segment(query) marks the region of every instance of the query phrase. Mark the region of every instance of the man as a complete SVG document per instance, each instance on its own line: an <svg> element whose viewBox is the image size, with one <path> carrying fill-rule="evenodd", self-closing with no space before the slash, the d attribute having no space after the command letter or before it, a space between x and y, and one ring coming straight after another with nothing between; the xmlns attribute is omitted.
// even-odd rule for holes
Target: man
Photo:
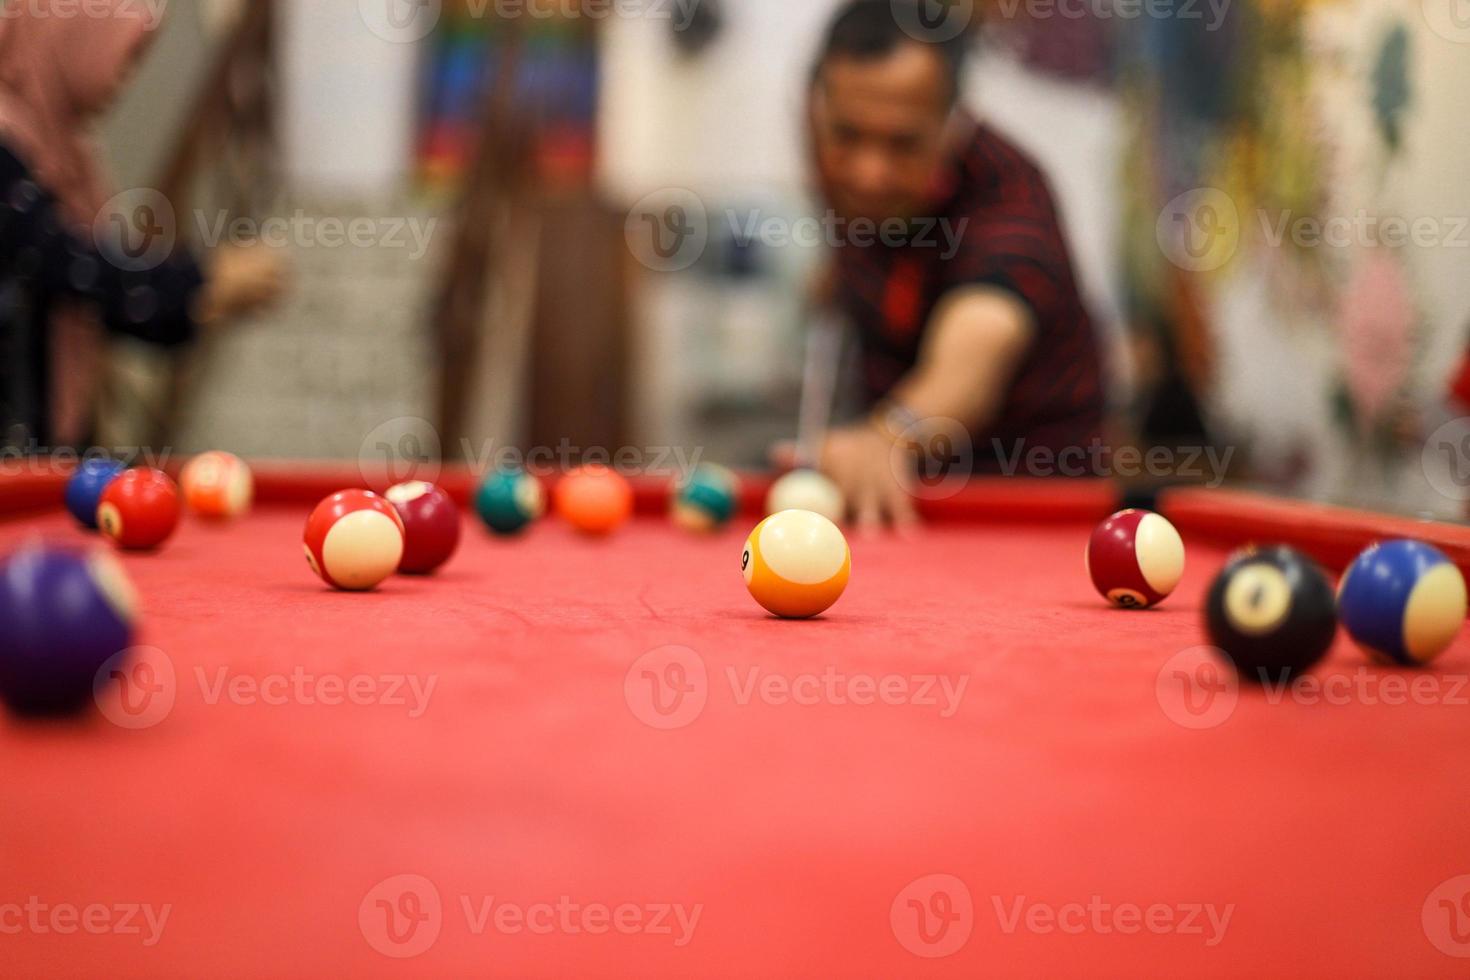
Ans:
<svg viewBox="0 0 1470 980"><path fill-rule="evenodd" d="M853 235L836 249L832 300L857 328L872 414L861 423L828 433L821 466L841 486L861 527L916 520L908 473L894 464L896 448L925 444L933 434L959 428L972 445L960 464L994 472L1033 449L1087 449L1101 436L1104 396L1094 328L1079 295L1061 225L1045 178L1025 155L960 108L965 41L929 44L906 33L896 16L898 0L849 0L830 28L813 75L809 104L812 148L822 193L843 228L905 228L876 242Z"/></svg>

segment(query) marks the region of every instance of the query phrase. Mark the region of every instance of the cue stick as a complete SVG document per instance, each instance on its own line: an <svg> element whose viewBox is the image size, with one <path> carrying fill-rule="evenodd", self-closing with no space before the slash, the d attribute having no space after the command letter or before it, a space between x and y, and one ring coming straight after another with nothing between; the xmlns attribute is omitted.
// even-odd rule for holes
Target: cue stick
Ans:
<svg viewBox="0 0 1470 980"><path fill-rule="evenodd" d="M818 469L833 409L843 343L844 323L839 314L823 312L812 317L809 324L799 412L796 460L797 468Z"/></svg>

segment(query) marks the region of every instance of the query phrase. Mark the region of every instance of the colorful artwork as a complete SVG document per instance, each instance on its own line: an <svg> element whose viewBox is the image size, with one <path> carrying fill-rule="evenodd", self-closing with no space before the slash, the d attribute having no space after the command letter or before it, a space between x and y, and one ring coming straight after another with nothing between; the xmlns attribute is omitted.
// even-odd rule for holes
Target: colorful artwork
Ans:
<svg viewBox="0 0 1470 980"><path fill-rule="evenodd" d="M1176 19L1154 19L1120 40L1119 83L1134 131L1125 168L1126 275L1134 322L1166 330L1168 350L1192 353L1184 372L1207 398L1216 379L1198 366L1229 324L1217 321L1223 291L1240 288L1244 277L1263 283L1285 345L1291 330L1334 329L1343 356L1336 404L1321 408L1341 420L1349 440L1390 453L1394 414L1410 381L1421 322L1406 254L1369 240L1323 246L1320 229L1338 226L1390 185L1413 102L1411 34L1402 22L1348 0L1254 0L1229 6L1219 31ZM1228 261L1183 263L1155 240L1155 220L1177 199L1218 193L1237 223ZM1349 44L1328 45L1315 19L1325 12L1347 15ZM1345 121L1341 92L1357 91L1358 106ZM1223 208L1195 212L1201 234ZM1338 96L1336 116L1327 111L1327 90Z"/></svg>
<svg viewBox="0 0 1470 980"><path fill-rule="evenodd" d="M558 18L545 13L505 21L494 15L495 6L458 0L447 5L425 58L419 159L422 178L431 186L453 185L462 176L479 142L481 125L491 86L496 84L507 58L514 59L514 102L519 124L535 135L535 164L544 182L560 184L588 182L593 169L598 85L598 63L595 38L583 18Z"/></svg>

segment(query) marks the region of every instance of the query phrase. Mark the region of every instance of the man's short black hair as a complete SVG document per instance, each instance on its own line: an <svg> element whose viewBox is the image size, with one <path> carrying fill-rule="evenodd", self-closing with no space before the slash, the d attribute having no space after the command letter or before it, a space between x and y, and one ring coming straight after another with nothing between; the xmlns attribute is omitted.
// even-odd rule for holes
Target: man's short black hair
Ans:
<svg viewBox="0 0 1470 980"><path fill-rule="evenodd" d="M937 54L943 63L949 84L949 100L951 105L959 99L971 35L969 30L961 31L957 37L941 41L925 37L918 27L924 23L920 7L934 0L848 0L833 19L813 70L812 83L819 81L821 73L830 62L841 59L875 61L887 58L905 44L922 44ZM974 9L970 0L961 0L958 4L966 14Z"/></svg>

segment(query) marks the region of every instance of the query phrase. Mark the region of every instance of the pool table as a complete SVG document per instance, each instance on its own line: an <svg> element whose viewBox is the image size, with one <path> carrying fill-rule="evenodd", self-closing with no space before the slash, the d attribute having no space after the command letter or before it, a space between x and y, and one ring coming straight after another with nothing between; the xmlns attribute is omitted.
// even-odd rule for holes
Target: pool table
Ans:
<svg viewBox="0 0 1470 980"><path fill-rule="evenodd" d="M662 481L639 481L637 520L611 539L587 540L550 518L516 540L493 538L467 516L461 553L434 578L394 578L374 594L333 593L306 567L300 531L314 501L361 480L352 467L259 464L255 511L226 526L189 519L164 550L121 559L142 598L140 652L101 708L67 721L0 721L0 972L15 976L696 977L1459 976L1470 967L1470 642L1464 634L1433 669L1413 673L1374 667L1344 638L1302 688L1243 688L1203 649L1202 595L1230 549L1252 540L1295 543L1337 572L1369 540L1415 533L1470 568L1470 530L1221 491L1179 488L1157 496L1190 548L1181 589L1153 611L1112 610L1094 593L1082 564L1088 533L1120 500L1107 483L985 480L926 506L928 525L912 537L853 538L854 576L846 597L821 620L785 623L765 615L744 591L738 558L764 487L749 480L749 513L726 532L699 538L670 525ZM0 477L0 554L30 538L95 543L61 511L59 473ZM463 502L473 475L451 469L440 482Z"/></svg>

